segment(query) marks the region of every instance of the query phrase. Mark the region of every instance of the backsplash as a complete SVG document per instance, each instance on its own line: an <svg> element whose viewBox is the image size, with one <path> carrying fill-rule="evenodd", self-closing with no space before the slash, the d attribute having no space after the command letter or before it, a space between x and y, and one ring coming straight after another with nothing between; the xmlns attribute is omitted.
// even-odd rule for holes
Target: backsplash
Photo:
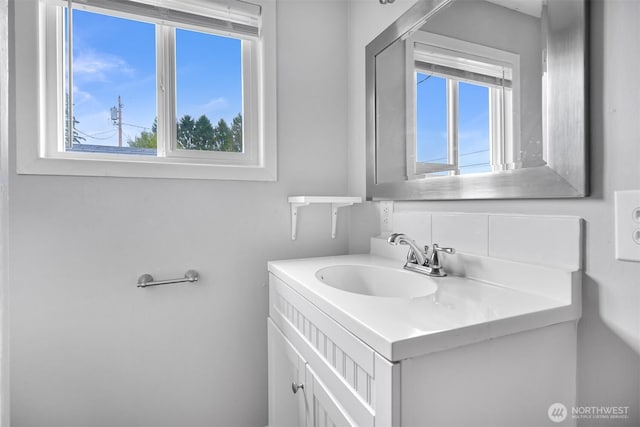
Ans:
<svg viewBox="0 0 640 427"><path fill-rule="evenodd" d="M536 264L571 270L578 270L582 268L582 239L583 219L571 216L521 215L502 214L423 212L401 212L393 212L392 231L399 233L403 233L414 239L420 246L436 243L442 247L453 247L457 252L462 253Z"/></svg>

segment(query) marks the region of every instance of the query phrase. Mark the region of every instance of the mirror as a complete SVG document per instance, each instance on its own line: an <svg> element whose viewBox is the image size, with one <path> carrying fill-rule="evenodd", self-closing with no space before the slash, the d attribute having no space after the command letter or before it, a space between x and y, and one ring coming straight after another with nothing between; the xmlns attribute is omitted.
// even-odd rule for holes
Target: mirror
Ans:
<svg viewBox="0 0 640 427"><path fill-rule="evenodd" d="M366 51L367 119L367 196L369 200L387 199L400 200L519 198L582 197L588 195L586 129L586 84L585 75L586 5L584 0L421 0L368 45Z"/></svg>

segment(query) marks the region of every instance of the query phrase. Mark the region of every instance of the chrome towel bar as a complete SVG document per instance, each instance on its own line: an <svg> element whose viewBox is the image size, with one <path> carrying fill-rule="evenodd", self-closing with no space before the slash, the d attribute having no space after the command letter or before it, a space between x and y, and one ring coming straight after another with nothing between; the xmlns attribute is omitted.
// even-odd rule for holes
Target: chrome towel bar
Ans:
<svg viewBox="0 0 640 427"><path fill-rule="evenodd" d="M183 278L164 280L155 281L153 277L149 274L145 274L141 275L138 279L137 287L141 287L142 288L146 287L187 282L197 282L199 278L199 273L194 270L188 270L185 274Z"/></svg>

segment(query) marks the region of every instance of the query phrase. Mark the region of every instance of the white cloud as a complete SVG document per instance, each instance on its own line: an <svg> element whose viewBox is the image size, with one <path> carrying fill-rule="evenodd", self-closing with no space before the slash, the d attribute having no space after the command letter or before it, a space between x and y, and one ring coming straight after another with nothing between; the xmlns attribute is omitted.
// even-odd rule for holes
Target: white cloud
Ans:
<svg viewBox="0 0 640 427"><path fill-rule="evenodd" d="M226 98L222 97L218 97L212 99L203 105L201 109L207 112L224 110L228 108L229 104Z"/></svg>
<svg viewBox="0 0 640 427"><path fill-rule="evenodd" d="M117 74L124 74L129 76L133 75L135 70L122 58L116 55L110 54L89 49L80 51L75 55L73 65L74 77L92 81L109 82L112 75Z"/></svg>
<svg viewBox="0 0 640 427"><path fill-rule="evenodd" d="M81 90L78 86L74 85L73 92L73 101L74 105L78 106L83 104L94 100L94 98L92 94L88 92Z"/></svg>

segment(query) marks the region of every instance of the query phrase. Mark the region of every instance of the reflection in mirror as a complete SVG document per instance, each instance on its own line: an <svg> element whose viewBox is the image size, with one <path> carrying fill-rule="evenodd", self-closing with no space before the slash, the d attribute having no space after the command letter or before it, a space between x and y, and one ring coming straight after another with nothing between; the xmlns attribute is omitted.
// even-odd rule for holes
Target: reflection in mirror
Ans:
<svg viewBox="0 0 640 427"><path fill-rule="evenodd" d="M456 191L439 197L442 192L433 191L434 198L546 197L529 190L536 186L556 185L548 190L552 197L586 195L586 185L579 175L585 175L584 154L584 92L584 61L584 3L580 0L423 0L398 21L409 27L411 17L421 22L415 11L435 10L431 16L387 43L380 39L390 35L384 33L368 46L368 50L375 49L368 67L373 68L374 143L372 156L374 175L368 182L369 195L372 182L388 193L393 189L390 184L417 181L403 198L421 199L420 188L430 189L433 185L424 182L434 181ZM558 129L560 115L572 115L571 108L576 111L567 131ZM540 184L526 184L528 191L520 191L524 174L531 178L540 177ZM548 62L550 50L556 55L554 76L550 79ZM469 194L469 184L487 181L479 187L487 194ZM567 148L578 147L576 165L568 158ZM575 88L571 102L553 99ZM567 142L557 139L558 135L579 136L581 140ZM511 186L507 191L487 188L495 183ZM547 113L555 108L561 114L550 122ZM575 70L566 71L568 59L576 59ZM575 87L556 85L568 78L574 81Z"/></svg>
<svg viewBox="0 0 640 427"><path fill-rule="evenodd" d="M519 146L519 117L512 106L519 105L519 55L469 42L422 31L418 31L406 41L407 97L407 127L417 130L407 138L407 179L421 178L431 175L453 175L479 173L511 169L521 166Z"/></svg>

